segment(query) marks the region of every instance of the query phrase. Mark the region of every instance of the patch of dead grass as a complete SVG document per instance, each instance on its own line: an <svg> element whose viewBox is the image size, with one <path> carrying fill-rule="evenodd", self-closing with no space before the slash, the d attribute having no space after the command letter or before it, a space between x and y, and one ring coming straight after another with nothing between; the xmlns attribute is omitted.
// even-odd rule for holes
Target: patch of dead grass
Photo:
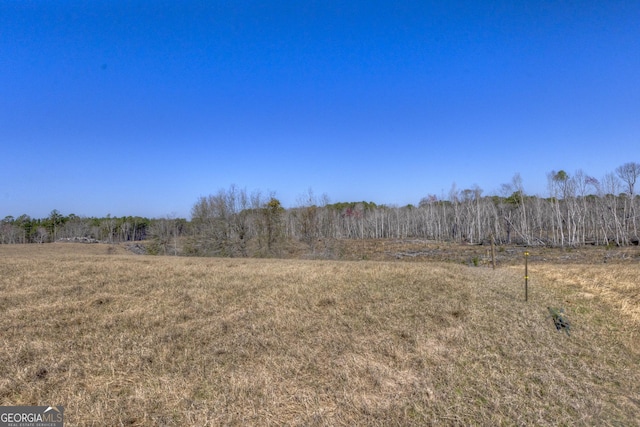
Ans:
<svg viewBox="0 0 640 427"><path fill-rule="evenodd" d="M546 264L534 267L533 271L547 282L553 283L557 286L565 286L576 290L578 296L589 299L597 296L620 311L621 315L628 318L640 328L640 263L622 265L611 264L597 265L566 265L561 268Z"/></svg>
<svg viewBox="0 0 640 427"><path fill-rule="evenodd" d="M582 275L580 268L545 264L532 264L530 302L523 302L523 273L518 266L493 270L446 263L358 262L152 257L106 252L104 245L54 245L0 246L0 405L64 404L68 425L565 425L636 425L640 408L640 351L635 334L638 303L631 281L638 272L635 266L593 266ZM571 336L556 332L545 307L563 306L572 324ZM602 283L615 280L605 293Z"/></svg>

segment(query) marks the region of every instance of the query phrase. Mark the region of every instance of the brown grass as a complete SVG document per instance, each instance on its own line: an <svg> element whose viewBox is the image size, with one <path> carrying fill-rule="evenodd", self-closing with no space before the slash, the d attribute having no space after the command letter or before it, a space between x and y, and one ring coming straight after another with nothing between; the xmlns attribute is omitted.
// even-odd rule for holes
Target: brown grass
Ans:
<svg viewBox="0 0 640 427"><path fill-rule="evenodd" d="M523 269L517 265L494 270L440 262L425 263L182 258L130 255L120 246L67 244L0 246L0 405L64 404L66 425L386 425L638 425L640 409L640 340L638 334L638 278L640 270L638 263L587 265L530 264L530 302L523 302ZM571 337L556 331L545 307L563 307L572 324Z"/></svg>

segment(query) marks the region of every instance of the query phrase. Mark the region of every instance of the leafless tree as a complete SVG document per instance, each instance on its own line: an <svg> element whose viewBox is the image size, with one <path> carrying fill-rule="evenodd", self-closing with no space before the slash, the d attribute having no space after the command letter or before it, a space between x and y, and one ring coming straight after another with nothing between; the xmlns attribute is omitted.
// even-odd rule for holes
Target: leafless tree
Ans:
<svg viewBox="0 0 640 427"><path fill-rule="evenodd" d="M318 202L311 188L306 193L298 198L298 206L294 212L294 217L297 225L296 230L299 235L301 240L308 245L312 255L316 250L316 244L320 236L320 211L322 207L318 206Z"/></svg>
<svg viewBox="0 0 640 427"><path fill-rule="evenodd" d="M622 165L616 168L616 173L621 180L625 183L627 187L627 191L631 198L634 196L635 184L637 180L640 175L640 163L630 162Z"/></svg>
<svg viewBox="0 0 640 427"><path fill-rule="evenodd" d="M628 199L629 205L629 214L624 216L630 218L630 227L633 231L633 235L636 241L638 240L638 224L637 226L638 218L638 211L636 206L637 202L635 195L635 185L637 180L640 175L640 163L632 162L621 165L616 169L616 173L626 186L626 190L629 197Z"/></svg>
<svg viewBox="0 0 640 427"><path fill-rule="evenodd" d="M617 245L621 245L625 243L626 240L619 214L619 199L617 196L621 188L621 183L614 174L610 173L605 175L602 181L601 193L600 197L602 197L604 210L603 215L604 226L607 232L607 239L609 240L613 239Z"/></svg>

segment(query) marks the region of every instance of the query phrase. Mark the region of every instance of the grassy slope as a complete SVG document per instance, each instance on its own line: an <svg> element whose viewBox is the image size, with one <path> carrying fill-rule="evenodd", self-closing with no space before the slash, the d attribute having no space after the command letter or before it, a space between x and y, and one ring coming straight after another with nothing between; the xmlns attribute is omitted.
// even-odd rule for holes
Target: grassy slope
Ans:
<svg viewBox="0 0 640 427"><path fill-rule="evenodd" d="M0 404L64 404L67 425L456 425L638 425L640 409L640 327L637 279L639 264L593 266L538 264L530 265L530 301L524 303L522 267L476 268L450 263L417 263L179 258L135 256L103 245L56 244L0 247ZM545 307L563 307L572 323L571 337L555 330Z"/></svg>

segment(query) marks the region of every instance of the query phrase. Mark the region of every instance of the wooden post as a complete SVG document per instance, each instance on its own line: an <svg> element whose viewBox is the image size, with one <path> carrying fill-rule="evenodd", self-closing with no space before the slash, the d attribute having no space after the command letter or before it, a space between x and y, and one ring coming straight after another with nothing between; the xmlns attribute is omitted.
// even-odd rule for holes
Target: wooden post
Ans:
<svg viewBox="0 0 640 427"><path fill-rule="evenodd" d="M525 262L525 301L528 301L528 260L529 252L527 251L524 252Z"/></svg>

